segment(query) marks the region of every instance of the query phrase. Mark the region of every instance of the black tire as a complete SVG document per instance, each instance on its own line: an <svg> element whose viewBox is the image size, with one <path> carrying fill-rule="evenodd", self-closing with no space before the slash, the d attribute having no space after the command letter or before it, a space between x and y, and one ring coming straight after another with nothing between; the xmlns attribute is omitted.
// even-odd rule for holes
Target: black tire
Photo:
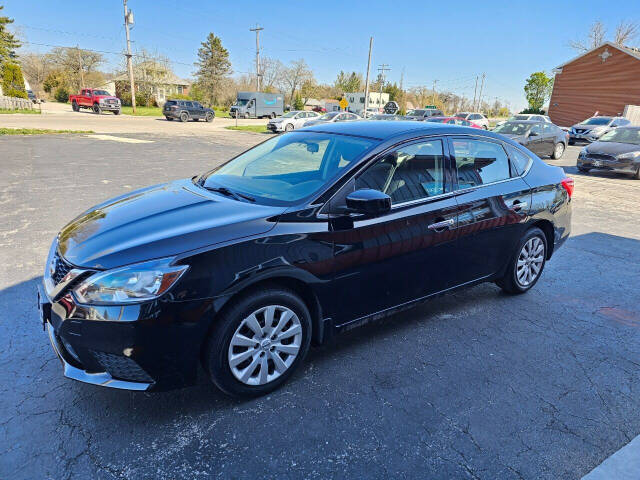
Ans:
<svg viewBox="0 0 640 480"><path fill-rule="evenodd" d="M117 110L113 111L114 115L119 115L121 114L121 110Z"/></svg>
<svg viewBox="0 0 640 480"><path fill-rule="evenodd" d="M214 114L208 111L205 117L206 122L210 123L211 122L212 122L214 118Z"/></svg>
<svg viewBox="0 0 640 480"><path fill-rule="evenodd" d="M286 125L284 130L286 131L284 132L290 132L294 130L294 126L290 123Z"/></svg>
<svg viewBox="0 0 640 480"><path fill-rule="evenodd" d="M565 151L565 144L561 142L559 142L554 146L554 150L552 155L551 156L552 159L561 159Z"/></svg>
<svg viewBox="0 0 640 480"><path fill-rule="evenodd" d="M640 180L640 166L639 166L632 178L638 180Z"/></svg>
<svg viewBox="0 0 640 480"><path fill-rule="evenodd" d="M274 119L276 118L276 113L274 112L272 112L269 117L269 118Z"/></svg>
<svg viewBox="0 0 640 480"><path fill-rule="evenodd" d="M575 143L575 141L570 139L568 142L569 145L574 145Z"/></svg>
<svg viewBox="0 0 640 480"><path fill-rule="evenodd" d="M482 128L485 130L488 130L488 126L484 125Z"/></svg>
<svg viewBox="0 0 640 480"><path fill-rule="evenodd" d="M245 119L249 119L249 114L247 113L245 113L242 118Z"/></svg>
<svg viewBox="0 0 640 480"><path fill-rule="evenodd" d="M256 291L237 300L216 319L203 352L203 364L214 384L227 394L239 397L254 397L264 395L274 390L287 381L303 361L309 349L312 327L310 314L304 302L292 291L273 286ZM262 385L247 385L236 378L232 373L228 358L229 347L232 337L243 320L257 310L268 305L280 305L292 310L299 318L302 329L302 340L297 356L288 369L275 379Z"/></svg>
<svg viewBox="0 0 640 480"><path fill-rule="evenodd" d="M99 105L100 104L94 103L93 108L93 112L96 114L100 115L102 112L102 110Z"/></svg>
<svg viewBox="0 0 640 480"><path fill-rule="evenodd" d="M527 231L518 244L517 248L507 267L505 274L502 278L496 281L496 284L502 288L502 290L509 294L521 294L527 292L535 285L542 275L546 263L548 248L546 236L542 230L535 226ZM518 260L525 244L535 237L541 240L544 247L542 254L542 263L536 277L527 285L523 285L517 278L517 268Z"/></svg>
<svg viewBox="0 0 640 480"><path fill-rule="evenodd" d="M179 117L181 122L187 122L189 120L189 116L187 112L182 112Z"/></svg>
<svg viewBox="0 0 640 480"><path fill-rule="evenodd" d="M173 118L171 117L167 116L165 117L167 121L173 121Z"/></svg>
<svg viewBox="0 0 640 480"><path fill-rule="evenodd" d="M75 112L79 112L80 108L76 101L74 100L72 103L72 110Z"/></svg>

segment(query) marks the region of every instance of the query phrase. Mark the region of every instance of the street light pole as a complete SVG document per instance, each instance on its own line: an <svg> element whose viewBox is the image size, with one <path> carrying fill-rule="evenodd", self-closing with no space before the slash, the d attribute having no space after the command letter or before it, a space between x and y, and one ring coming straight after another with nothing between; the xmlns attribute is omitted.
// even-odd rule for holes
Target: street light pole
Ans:
<svg viewBox="0 0 640 480"><path fill-rule="evenodd" d="M123 0L124 6L124 14L125 26L127 49L127 65L129 76L130 83L131 99L133 112L135 115L136 111L135 86L130 43L130 34L129 30L130 16L130 12L127 7L127 0Z"/></svg>

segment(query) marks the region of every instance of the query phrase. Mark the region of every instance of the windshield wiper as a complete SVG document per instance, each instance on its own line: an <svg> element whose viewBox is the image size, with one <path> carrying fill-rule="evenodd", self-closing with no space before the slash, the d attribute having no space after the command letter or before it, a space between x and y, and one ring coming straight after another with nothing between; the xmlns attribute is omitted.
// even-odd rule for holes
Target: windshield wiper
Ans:
<svg viewBox="0 0 640 480"><path fill-rule="evenodd" d="M237 192L231 190L226 187L210 187L204 186L207 190L223 194L223 195L231 197L239 201L243 199L251 202L255 202L255 198L245 194Z"/></svg>

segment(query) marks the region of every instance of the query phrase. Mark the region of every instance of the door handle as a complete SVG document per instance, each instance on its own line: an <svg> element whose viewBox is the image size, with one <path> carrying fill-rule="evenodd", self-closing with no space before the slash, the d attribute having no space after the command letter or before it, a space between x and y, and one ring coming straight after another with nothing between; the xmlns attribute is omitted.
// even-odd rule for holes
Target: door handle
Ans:
<svg viewBox="0 0 640 480"><path fill-rule="evenodd" d="M442 231L446 229L450 229L454 224L455 223L453 219L449 219L442 221L438 222L428 225L428 228L437 232Z"/></svg>
<svg viewBox="0 0 640 480"><path fill-rule="evenodd" d="M516 212L521 210L527 206L527 202L523 202L519 201L516 200L516 201L512 203L511 208L512 210L516 211Z"/></svg>

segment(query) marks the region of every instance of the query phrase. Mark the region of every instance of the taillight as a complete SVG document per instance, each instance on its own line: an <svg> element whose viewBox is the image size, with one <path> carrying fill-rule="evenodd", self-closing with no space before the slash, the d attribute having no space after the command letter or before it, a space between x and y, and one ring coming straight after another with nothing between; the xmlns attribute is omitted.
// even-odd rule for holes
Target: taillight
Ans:
<svg viewBox="0 0 640 480"><path fill-rule="evenodd" d="M574 181L571 177L567 177L563 179L561 183L564 188L567 192L570 199L574 190Z"/></svg>

